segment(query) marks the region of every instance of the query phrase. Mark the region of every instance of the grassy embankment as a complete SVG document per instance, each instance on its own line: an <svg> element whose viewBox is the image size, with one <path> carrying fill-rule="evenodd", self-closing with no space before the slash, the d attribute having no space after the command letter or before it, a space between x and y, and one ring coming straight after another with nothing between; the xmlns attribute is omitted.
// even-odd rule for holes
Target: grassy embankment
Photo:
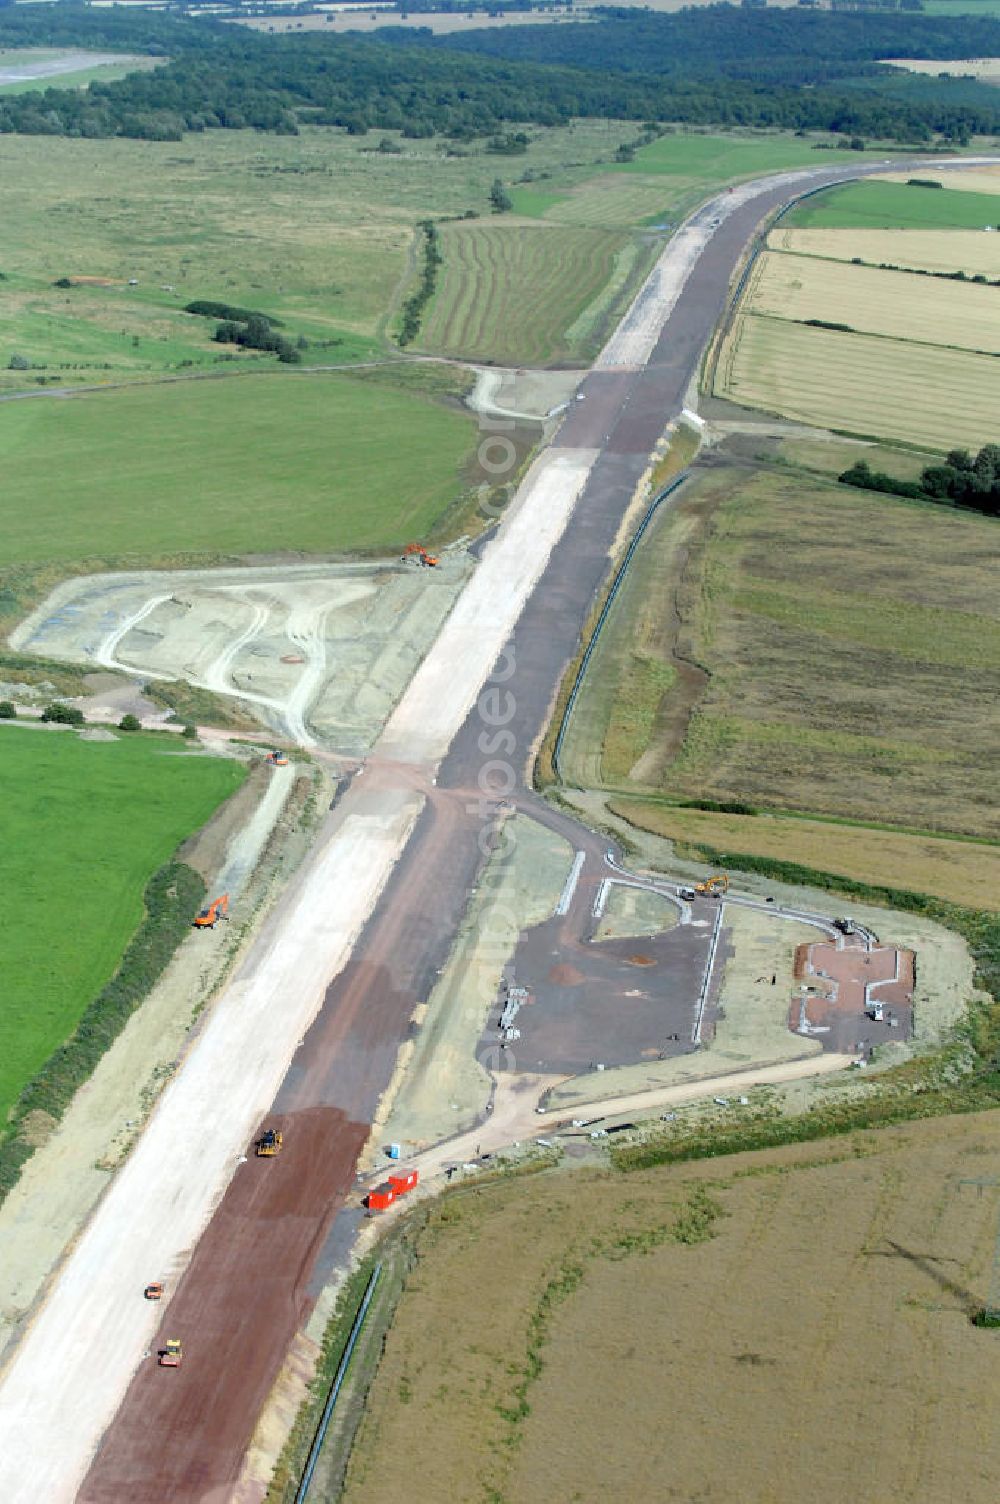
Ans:
<svg viewBox="0 0 1000 1504"><path fill-rule="evenodd" d="M126 736L113 743L87 743L72 733L49 733L12 727L0 734L5 794L0 845L0 878L5 896L5 921L0 956L5 982L0 1017L0 1125L32 1082L14 1114L18 1123L30 1111L55 1117L139 1000L192 918L190 907L204 892L199 878L185 867L174 865L160 884L150 882L176 849L241 784L245 771L236 761L182 754L175 737ZM144 918L144 889L150 906L147 932L129 958L126 990L101 994ZM80 1035L46 1073L42 1068L80 1026ZM179 897L189 906L175 916Z"/></svg>
<svg viewBox="0 0 1000 1504"><path fill-rule="evenodd" d="M351 1457L343 1500L432 1500L461 1496L472 1479L484 1499L657 1498L667 1476L677 1498L739 1497L778 1504L813 1498L887 1497L905 1485L907 1499L924 1504L958 1493L979 1504L992 1500L998 1443L984 1437L979 1419L997 1389L993 1341L967 1319L986 1291L995 1229L995 1198L958 1189L957 1178L990 1173L991 1117L932 1122L704 1165L637 1170L625 1179L585 1170L501 1181L448 1195L415 1219L410 1239L418 1267L398 1306ZM483 1305L483 1285L494 1286L502 1268L504 1289ZM891 1392L893 1425L886 1426L885 1396Z"/></svg>
<svg viewBox="0 0 1000 1504"><path fill-rule="evenodd" d="M958 236L949 274L997 278L1000 266L982 235L971 272L964 264L973 235L1000 218L1000 195L895 183L857 183L808 199L789 214L754 268L740 309L723 344L715 376L715 392L748 406L867 437L872 435L942 452L955 445L978 446L993 439L1000 394L995 312L996 288L904 270L927 255L920 242L932 237L934 259L947 258L947 233ZM857 265L873 245L881 244L882 257L876 265ZM830 259L830 237L839 245L840 260ZM916 243L914 258L905 249L911 232Z"/></svg>

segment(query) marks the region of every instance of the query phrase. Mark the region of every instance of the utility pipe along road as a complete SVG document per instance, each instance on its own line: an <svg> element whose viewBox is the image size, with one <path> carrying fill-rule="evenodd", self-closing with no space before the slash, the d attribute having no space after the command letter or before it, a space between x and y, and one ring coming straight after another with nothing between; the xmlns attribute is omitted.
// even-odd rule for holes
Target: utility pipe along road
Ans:
<svg viewBox="0 0 1000 1504"><path fill-rule="evenodd" d="M316 846L203 1024L135 1147L67 1258L0 1378L0 1497L5 1503L204 1504L263 1495L239 1482L254 1426L292 1340L330 1273L347 1255L359 1212L345 1209L361 1149L419 1002L426 999L449 950L490 845L494 804L520 787L608 565L613 542L664 428L680 412L705 344L724 310L733 273L763 216L806 188L857 177L856 170L788 174L739 187L708 202L677 232L580 389L552 443L535 462L478 567L360 774L319 829ZM264 1121L285 1133L281 1157L256 1161L248 1147ZM185 1348L180 1369L158 1369L155 1350L176 1336ZM143 1286L164 1279L167 1299L158 1307L142 1300Z"/></svg>

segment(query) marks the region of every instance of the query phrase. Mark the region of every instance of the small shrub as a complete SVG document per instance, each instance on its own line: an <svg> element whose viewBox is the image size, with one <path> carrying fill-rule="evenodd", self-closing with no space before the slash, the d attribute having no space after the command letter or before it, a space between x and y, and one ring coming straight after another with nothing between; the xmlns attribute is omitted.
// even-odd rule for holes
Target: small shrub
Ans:
<svg viewBox="0 0 1000 1504"><path fill-rule="evenodd" d="M128 732L142 731L141 723L138 717L131 713L125 713L118 724L118 729Z"/></svg>
<svg viewBox="0 0 1000 1504"><path fill-rule="evenodd" d="M8 370L26 371L31 369L31 362L29 358L20 354L16 353L11 355L8 364Z"/></svg>
<svg viewBox="0 0 1000 1504"><path fill-rule="evenodd" d="M50 722L78 726L85 723L85 718L83 713L78 707L59 702L48 704L43 710L40 719L44 722Z"/></svg>
<svg viewBox="0 0 1000 1504"><path fill-rule="evenodd" d="M15 704L9 700L0 701L0 719L15 719L17 714Z"/></svg>

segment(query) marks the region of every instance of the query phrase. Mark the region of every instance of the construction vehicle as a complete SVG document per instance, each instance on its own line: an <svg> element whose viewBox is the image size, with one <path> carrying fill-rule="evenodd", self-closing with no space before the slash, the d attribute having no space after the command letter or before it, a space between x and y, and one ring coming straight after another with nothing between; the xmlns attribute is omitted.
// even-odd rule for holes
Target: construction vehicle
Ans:
<svg viewBox="0 0 1000 1504"><path fill-rule="evenodd" d="M856 933L856 925L854 920L847 916L842 916L834 919L833 924L836 929L846 935L852 935Z"/></svg>
<svg viewBox="0 0 1000 1504"><path fill-rule="evenodd" d="M729 885L728 874L720 874L712 877L703 882L695 884L695 893L702 895L710 895L727 892Z"/></svg>
<svg viewBox="0 0 1000 1504"><path fill-rule="evenodd" d="M195 927L208 927L214 929L221 918L228 921L229 898L228 894L223 894L198 913L193 922Z"/></svg>
<svg viewBox="0 0 1000 1504"><path fill-rule="evenodd" d="M273 1129L267 1129L257 1142L255 1150L257 1157L275 1157L280 1153L283 1142L283 1137L280 1131Z"/></svg>
<svg viewBox="0 0 1000 1504"><path fill-rule="evenodd" d="M273 766L284 766L288 765L289 760L287 756L274 749L268 756L266 760L267 764Z"/></svg>
<svg viewBox="0 0 1000 1504"><path fill-rule="evenodd" d="M158 1365L166 1367L180 1367L182 1360L182 1346L180 1341L176 1339L168 1339L158 1354Z"/></svg>
<svg viewBox="0 0 1000 1504"><path fill-rule="evenodd" d="M403 562L407 562L411 557L416 562L425 567L437 567L440 561L438 557L432 555L418 543L410 543L405 549L401 557Z"/></svg>
<svg viewBox="0 0 1000 1504"><path fill-rule="evenodd" d="M162 1299L164 1288L162 1282L152 1282L145 1287L144 1292L144 1299L151 1301L158 1301Z"/></svg>

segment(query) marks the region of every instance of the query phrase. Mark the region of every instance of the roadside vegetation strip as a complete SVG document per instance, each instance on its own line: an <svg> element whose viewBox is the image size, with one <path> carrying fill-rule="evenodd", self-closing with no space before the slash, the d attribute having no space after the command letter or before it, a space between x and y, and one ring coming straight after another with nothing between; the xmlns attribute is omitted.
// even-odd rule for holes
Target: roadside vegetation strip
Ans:
<svg viewBox="0 0 1000 1504"><path fill-rule="evenodd" d="M833 823L796 816L759 812L740 814L681 807L674 804L622 797L611 800L609 809L629 823L651 831L684 847L708 843L713 849L733 848L759 856L794 861L813 868L820 865L846 880L896 884L962 905L971 893L978 893L985 910L1000 911L1000 847L973 841L950 840L929 835L907 834L883 828Z"/></svg>
<svg viewBox="0 0 1000 1504"><path fill-rule="evenodd" d="M994 287L950 280L928 284L913 273L807 258L769 251L759 258L747 291L747 313L803 323L841 325L850 332L880 335L925 344L1000 354L1000 322L996 317L998 294ZM1000 253L995 268L1000 276Z"/></svg>
<svg viewBox="0 0 1000 1504"><path fill-rule="evenodd" d="M944 189L939 191L912 184L867 180L833 188L812 196L795 206L783 219L783 225L792 228L926 229L945 228L982 230L1000 221L1000 202L994 195Z"/></svg>
<svg viewBox="0 0 1000 1504"><path fill-rule="evenodd" d="M144 896L146 915L128 946L115 974L83 1012L70 1038L56 1050L23 1089L10 1110L0 1156L0 1201L16 1183L22 1165L61 1117L78 1088L82 1086L162 974L182 939L189 933L192 920L207 892L202 878L187 865L173 860L155 873L146 886Z"/></svg>
<svg viewBox="0 0 1000 1504"><path fill-rule="evenodd" d="M975 448L993 439L1000 402L1000 363L987 355L804 326L745 313L738 316L721 352L715 390L740 404L859 437L887 439L943 452L956 445ZM947 284L925 284L928 302L934 297L929 288Z"/></svg>
<svg viewBox="0 0 1000 1504"><path fill-rule="evenodd" d="M600 328L582 329L574 340L566 333L600 295L615 270L616 258L628 242L620 231L525 224L462 222L440 226L442 264L437 291L423 318L420 348L468 358L482 358L501 365L542 365L572 358L584 363L599 342Z"/></svg>
<svg viewBox="0 0 1000 1504"><path fill-rule="evenodd" d="M613 579L595 603L582 629L579 651L567 668L560 683L554 706L535 766L534 775L536 782L543 787L554 782L585 782L575 764L564 780L556 767L554 757L557 738L562 752L570 732L569 701L575 689L577 698L587 682L582 672L583 659L591 645L596 627L605 610L609 592L615 583ZM682 424L672 435L668 449L653 466L650 481L650 490L655 496L668 490L673 481L683 478L688 465L698 451L699 435L690 427Z"/></svg>
<svg viewBox="0 0 1000 1504"><path fill-rule="evenodd" d="M552 753L552 767L556 777L561 779L560 756L591 659L597 649L601 634L627 575L631 563L647 531L661 506L683 483L687 476L686 469L669 482L666 486L655 494L631 539L621 563L611 583L581 657L561 718Z"/></svg>
<svg viewBox="0 0 1000 1504"><path fill-rule="evenodd" d="M0 745L6 788L0 870L5 896L5 923L0 950L6 979L0 1017L0 1120L16 1140L4 1149L0 1186L9 1190L8 1170L47 1131L159 974L190 922L204 892L200 878L183 864L165 860L241 783L245 772L236 761L176 754L182 743L146 737L109 744L82 742L70 733L47 734L10 729Z"/></svg>
<svg viewBox="0 0 1000 1504"><path fill-rule="evenodd" d="M471 449L475 427L472 417L382 380L287 373L155 387L135 387L61 402L33 401L0 405L0 456L18 456L6 479L4 519L0 522L0 553L11 563L88 559L98 555L145 559L171 553L241 556L268 551L319 553L390 548L431 531L462 490L460 470ZM392 443L372 446L373 433L392 434Z"/></svg>
<svg viewBox="0 0 1000 1504"><path fill-rule="evenodd" d="M310 1451L302 1478L297 1491L295 1504L304 1504L314 1477L321 1449L324 1443L334 1408L344 1383L352 1356L370 1307L381 1272L381 1264L377 1263L371 1273L360 1305L354 1319L330 1389Z"/></svg>

